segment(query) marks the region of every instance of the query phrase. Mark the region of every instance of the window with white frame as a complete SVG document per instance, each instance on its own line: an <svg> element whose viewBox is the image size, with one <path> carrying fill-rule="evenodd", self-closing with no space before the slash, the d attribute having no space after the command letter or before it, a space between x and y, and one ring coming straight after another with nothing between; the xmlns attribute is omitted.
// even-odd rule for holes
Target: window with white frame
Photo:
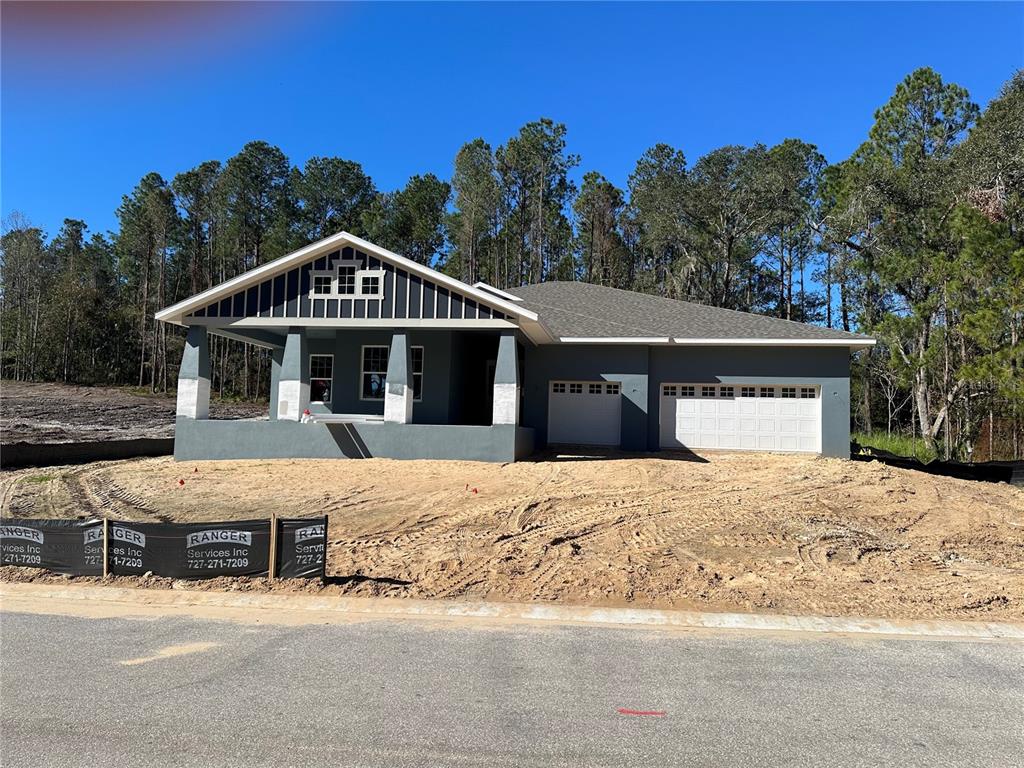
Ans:
<svg viewBox="0 0 1024 768"><path fill-rule="evenodd" d="M360 380L360 400L378 400L383 399L390 348L386 346L363 346L362 353ZM409 348L412 364L412 377L413 397L414 401L422 401L424 361L424 346L413 346Z"/></svg>
<svg viewBox="0 0 1024 768"><path fill-rule="evenodd" d="M356 273L357 269L356 265L339 265L337 269L337 276L338 294L343 295L351 295L356 293Z"/></svg>
<svg viewBox="0 0 1024 768"><path fill-rule="evenodd" d="M359 296L365 298L381 298L383 294L383 284L384 270L362 270L357 273L359 293Z"/></svg>
<svg viewBox="0 0 1024 768"><path fill-rule="evenodd" d="M318 403L330 403L332 398L333 370L333 355L327 354L312 354L309 359L310 365L310 401Z"/></svg>
<svg viewBox="0 0 1024 768"><path fill-rule="evenodd" d="M360 376L360 400L382 400L384 396L389 350L389 346L362 346L362 354Z"/></svg>
<svg viewBox="0 0 1024 768"><path fill-rule="evenodd" d="M311 275L311 290L310 292L312 297L325 296L330 296L333 292L333 277L331 273L327 272L313 272Z"/></svg>

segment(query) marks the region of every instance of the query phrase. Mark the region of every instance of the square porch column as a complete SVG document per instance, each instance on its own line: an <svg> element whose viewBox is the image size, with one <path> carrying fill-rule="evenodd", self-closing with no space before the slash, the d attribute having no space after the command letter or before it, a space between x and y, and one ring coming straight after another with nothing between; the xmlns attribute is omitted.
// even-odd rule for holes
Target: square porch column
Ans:
<svg viewBox="0 0 1024 768"><path fill-rule="evenodd" d="M203 326L192 325L188 329L178 378L176 416L194 419L208 419L211 383L210 382L210 364L207 329Z"/></svg>
<svg viewBox="0 0 1024 768"><path fill-rule="evenodd" d="M290 327L281 358L276 407L277 419L299 421L303 412L309 405L310 390L306 332L304 328Z"/></svg>
<svg viewBox="0 0 1024 768"><path fill-rule="evenodd" d="M389 356L385 385L384 422L406 424L412 422L413 398L411 350L406 332L395 332L393 336Z"/></svg>
<svg viewBox="0 0 1024 768"><path fill-rule="evenodd" d="M503 331L500 338L494 376L493 395L492 425L518 424L519 414L519 390L517 356L517 344L514 330Z"/></svg>

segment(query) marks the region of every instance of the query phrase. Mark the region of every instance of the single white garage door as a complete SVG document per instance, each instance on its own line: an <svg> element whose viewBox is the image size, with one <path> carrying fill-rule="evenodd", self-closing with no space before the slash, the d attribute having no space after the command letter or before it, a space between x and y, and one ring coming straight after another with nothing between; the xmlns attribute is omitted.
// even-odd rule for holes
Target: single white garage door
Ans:
<svg viewBox="0 0 1024 768"><path fill-rule="evenodd" d="M666 448L700 448L775 451L821 452L821 403L819 387L810 385L794 386L677 384L663 384L661 391L660 418L660 446Z"/></svg>
<svg viewBox="0 0 1024 768"><path fill-rule="evenodd" d="M619 446L620 442L621 402L621 386L619 382L571 381L552 381L550 385L548 417L548 443Z"/></svg>

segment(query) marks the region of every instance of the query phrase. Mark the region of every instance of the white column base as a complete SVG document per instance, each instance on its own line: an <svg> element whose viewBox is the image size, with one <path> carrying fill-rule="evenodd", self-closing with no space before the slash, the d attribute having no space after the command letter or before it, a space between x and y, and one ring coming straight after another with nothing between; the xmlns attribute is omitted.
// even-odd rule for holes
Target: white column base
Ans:
<svg viewBox="0 0 1024 768"><path fill-rule="evenodd" d="M492 425L507 424L518 424L519 396L519 386L514 383L497 383L493 385Z"/></svg>
<svg viewBox="0 0 1024 768"><path fill-rule="evenodd" d="M385 384L384 422L406 424L412 421L413 396L411 387L405 385ZM392 392L392 388L400 391Z"/></svg>
<svg viewBox="0 0 1024 768"><path fill-rule="evenodd" d="M176 416L197 419L205 419L209 418L210 383L209 379L179 379L177 390Z"/></svg>
<svg viewBox="0 0 1024 768"><path fill-rule="evenodd" d="M283 420L300 421L303 412L309 405L310 384L296 380L284 380L279 382L278 387L277 418Z"/></svg>

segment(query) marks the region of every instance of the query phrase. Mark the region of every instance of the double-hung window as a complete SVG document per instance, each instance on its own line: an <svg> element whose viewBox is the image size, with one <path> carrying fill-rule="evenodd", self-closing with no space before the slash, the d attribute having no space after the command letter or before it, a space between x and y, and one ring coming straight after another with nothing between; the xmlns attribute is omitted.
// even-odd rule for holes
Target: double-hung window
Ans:
<svg viewBox="0 0 1024 768"><path fill-rule="evenodd" d="M360 383L360 400L382 400L384 396L385 381L387 370L389 351L389 346L362 346L362 353Z"/></svg>
<svg viewBox="0 0 1024 768"><path fill-rule="evenodd" d="M389 346L363 346L362 353L360 380L360 400L380 400L384 398L385 383L389 356ZM411 346L410 353L412 364L412 377L413 397L414 401L422 401L424 360L424 348L420 346Z"/></svg>
<svg viewBox="0 0 1024 768"><path fill-rule="evenodd" d="M341 295L351 295L356 293L356 273L357 269L356 265L343 265L338 266L337 270L338 280L338 293Z"/></svg>
<svg viewBox="0 0 1024 768"><path fill-rule="evenodd" d="M327 354L312 354L310 358L310 401L318 403L330 403L332 398L333 370L333 355Z"/></svg>

